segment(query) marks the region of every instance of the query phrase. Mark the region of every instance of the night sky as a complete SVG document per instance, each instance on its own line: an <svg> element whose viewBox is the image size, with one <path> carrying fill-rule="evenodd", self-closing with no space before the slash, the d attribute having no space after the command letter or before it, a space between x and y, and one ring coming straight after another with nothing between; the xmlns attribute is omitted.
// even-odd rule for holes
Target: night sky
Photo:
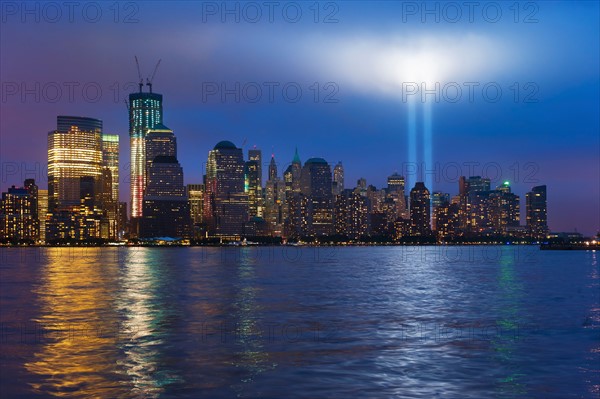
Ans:
<svg viewBox="0 0 600 399"><path fill-rule="evenodd" d="M462 175L489 175L494 186L507 179L521 199L523 225L526 192L534 185L547 184L549 225L551 231L579 231L590 236L600 228L600 158L599 7L596 1L553 3L480 2L474 10L460 4L411 2L277 3L272 11L262 3L226 3L232 13L222 15L223 2L155 2L81 3L72 12L62 3L29 2L29 14L22 2L3 2L0 29L0 77L2 84L0 126L1 190L35 176L41 188L46 188L47 132L56 127L56 115L90 116L104 120L104 132L121 135L121 200L129 200L128 174L129 146L126 99L138 80L134 54L139 58L144 79L151 74L157 61L162 59L154 80L154 91L164 95L164 124L174 130L178 140L178 157L184 169L186 183L201 183L208 151L220 140L231 140L245 151L255 145L262 149L265 164L274 152L281 175L297 147L302 161L317 155L333 164L343 161L347 187L353 187L360 176L380 189L393 171L407 174L408 151L407 142L409 102L414 100L419 161L421 161L425 105L420 94L410 95L411 82L440 85L438 102L432 94L426 97L431 116L433 161L438 164L432 189L457 194L457 164ZM457 97L456 86L462 88L462 96ZM473 88L472 99L465 81ZM295 101L298 87L303 95ZM222 97L224 87L232 92ZM238 23L235 6L240 7ZM502 96L495 100L498 87ZM410 183L419 177L409 175Z"/></svg>

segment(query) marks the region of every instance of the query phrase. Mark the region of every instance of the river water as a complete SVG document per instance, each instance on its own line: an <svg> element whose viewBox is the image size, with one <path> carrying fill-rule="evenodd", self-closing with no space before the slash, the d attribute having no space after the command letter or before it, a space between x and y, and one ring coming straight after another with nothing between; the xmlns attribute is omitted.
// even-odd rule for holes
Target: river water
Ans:
<svg viewBox="0 0 600 399"><path fill-rule="evenodd" d="M1 397L204 398L391 398L598 398L600 394L600 278L599 253L591 251L543 251L531 246L380 247L88 248L0 248L0 364Z"/></svg>

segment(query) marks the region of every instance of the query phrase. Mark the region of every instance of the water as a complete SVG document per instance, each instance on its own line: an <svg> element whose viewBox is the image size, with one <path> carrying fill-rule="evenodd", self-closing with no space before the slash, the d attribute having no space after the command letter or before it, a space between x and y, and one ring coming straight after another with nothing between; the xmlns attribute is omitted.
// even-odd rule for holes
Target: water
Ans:
<svg viewBox="0 0 600 399"><path fill-rule="evenodd" d="M258 397L264 398L389 397L412 398L594 398L600 397L600 273L596 251L543 251L527 246L488 247L470 246L462 247L346 247L324 248L271 247L207 248L0 248L1 360L1 397L203 398Z"/></svg>

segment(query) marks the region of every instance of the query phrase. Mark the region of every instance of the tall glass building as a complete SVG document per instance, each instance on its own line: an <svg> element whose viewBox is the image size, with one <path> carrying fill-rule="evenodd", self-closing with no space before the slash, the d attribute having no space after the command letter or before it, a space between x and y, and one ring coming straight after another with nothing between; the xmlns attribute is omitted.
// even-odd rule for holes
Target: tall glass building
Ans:
<svg viewBox="0 0 600 399"><path fill-rule="evenodd" d="M341 161L334 167L333 174L333 195L337 195L341 194L344 189L344 169L342 164Z"/></svg>
<svg viewBox="0 0 600 399"><path fill-rule="evenodd" d="M301 193L306 199L306 208L300 210L306 218L306 223L307 227L302 234L313 236L329 235L334 233L333 212L332 174L330 165L322 158L309 158L302 168L301 175Z"/></svg>
<svg viewBox="0 0 600 399"><path fill-rule="evenodd" d="M119 181L119 135L102 134L103 170L103 178L101 191L102 199L102 205L108 219L107 232L102 234L113 240L117 238L119 229L118 222Z"/></svg>
<svg viewBox="0 0 600 399"><path fill-rule="evenodd" d="M420 236L427 236L431 234L430 215L430 193L423 182L416 182L414 187L410 192L410 229L411 235Z"/></svg>
<svg viewBox="0 0 600 399"><path fill-rule="evenodd" d="M131 201L130 205L132 218L138 218L142 216L142 208L143 198L146 180L145 176L146 170L146 166L145 137L149 131L157 125L162 124L163 117L162 104L162 95L155 93L147 93L141 92L129 94L129 129L131 152L130 184L131 188Z"/></svg>
<svg viewBox="0 0 600 399"><path fill-rule="evenodd" d="M229 141L221 141L209 153L206 169L206 195L204 205L205 221L208 226L209 234L227 239L238 239L242 236L244 223L248 221L248 197L245 191L244 161L242 150Z"/></svg>
<svg viewBox="0 0 600 399"><path fill-rule="evenodd" d="M57 116L57 130L48 133L48 205L50 214L59 208L67 208L79 206L81 198L80 186L82 177L91 177L97 182L101 181L103 164L102 121L94 118L66 116Z"/></svg>
<svg viewBox="0 0 600 399"><path fill-rule="evenodd" d="M547 219L547 203L546 186L544 185L533 187L531 191L526 193L526 222L528 231L533 238L540 239L546 238L548 232Z"/></svg>
<svg viewBox="0 0 600 399"><path fill-rule="evenodd" d="M117 203L119 199L119 135L103 134L102 139L103 163L104 167L110 171L111 179L111 199Z"/></svg>
<svg viewBox="0 0 600 399"><path fill-rule="evenodd" d="M255 148L248 151L249 160L245 164L245 190L248 196L249 208L249 218L257 216L259 217L263 217L263 205L262 182L262 164L261 166L262 159L261 150Z"/></svg>

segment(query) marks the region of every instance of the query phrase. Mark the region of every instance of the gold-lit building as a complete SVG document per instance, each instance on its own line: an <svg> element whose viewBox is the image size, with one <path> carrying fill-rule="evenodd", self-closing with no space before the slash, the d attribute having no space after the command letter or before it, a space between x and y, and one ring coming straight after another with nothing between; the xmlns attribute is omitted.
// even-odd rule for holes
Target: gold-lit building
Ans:
<svg viewBox="0 0 600 399"><path fill-rule="evenodd" d="M119 136L110 134L102 134L102 141L103 167L102 188L102 206L105 212L108 222L107 226L108 230L108 238L113 240L118 238L118 232L123 229L119 225L118 211L119 191Z"/></svg>
<svg viewBox="0 0 600 399"><path fill-rule="evenodd" d="M39 234L39 230L37 216L37 190L34 196L29 188L11 186L7 192L2 193L0 204L0 242L7 243L34 243L38 240Z"/></svg>
<svg viewBox="0 0 600 399"><path fill-rule="evenodd" d="M48 212L50 216L46 227L47 241L73 240L82 241L101 238L101 226L103 215L99 193L102 189L103 167L103 160L102 121L93 118L66 116L57 116L57 129L48 133Z"/></svg>
<svg viewBox="0 0 600 399"><path fill-rule="evenodd" d="M45 243L46 235L46 220L48 212L48 190L44 189L38 189L38 199L37 206L38 210L39 228L39 239L38 239L41 243Z"/></svg>

